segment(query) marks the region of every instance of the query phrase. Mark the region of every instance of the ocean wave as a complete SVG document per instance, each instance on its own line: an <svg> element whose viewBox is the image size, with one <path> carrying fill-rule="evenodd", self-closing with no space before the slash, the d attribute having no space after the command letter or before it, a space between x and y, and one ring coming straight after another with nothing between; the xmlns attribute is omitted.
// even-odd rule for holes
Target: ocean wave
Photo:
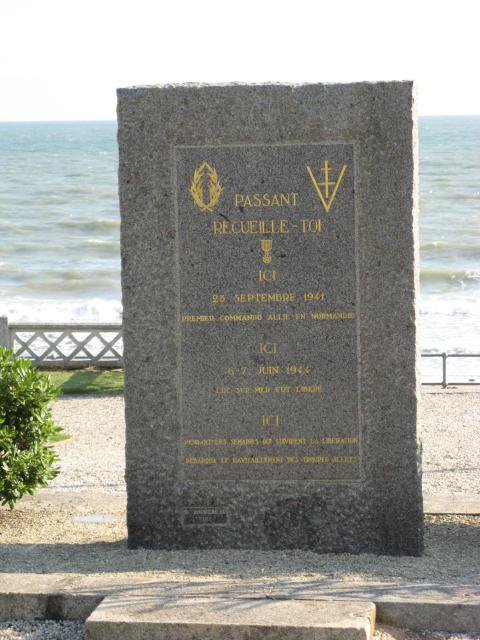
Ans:
<svg viewBox="0 0 480 640"><path fill-rule="evenodd" d="M0 300L0 316L6 316L11 323L18 322L121 322L122 314L122 306L120 300L116 298L94 298L87 300L70 299L60 300L52 298L44 298L40 299L28 297L16 296L8 300Z"/></svg>
<svg viewBox="0 0 480 640"><path fill-rule="evenodd" d="M104 245L115 247L119 250L119 241L117 240L107 240L95 238L89 238L85 240L87 244Z"/></svg>
<svg viewBox="0 0 480 640"><path fill-rule="evenodd" d="M80 229L86 231L100 231L110 229L120 229L120 220L103 219L91 220L86 220L80 219L78 220L63 220L58 222L58 226L67 229Z"/></svg>
<svg viewBox="0 0 480 640"><path fill-rule="evenodd" d="M480 282L480 270L471 269L454 271L441 269L422 269L420 273L420 278L422 283L443 283L448 284L457 283L464 286L469 285L478 285Z"/></svg>
<svg viewBox="0 0 480 640"><path fill-rule="evenodd" d="M421 244L421 251L428 249L435 249L439 250L448 249L468 249L473 248L478 251L480 248L473 244L465 242L459 242L443 240L433 241L425 242Z"/></svg>
<svg viewBox="0 0 480 640"><path fill-rule="evenodd" d="M32 264L28 259L26 264L16 264L9 272L9 276L19 281L23 280L26 282L40 280L46 281L53 280L62 280L66 283L70 280L94 280L100 278L109 278L114 282L118 282L120 274L119 263L104 264L98 263L89 267L83 263L78 262L77 265L71 263L65 263L57 264L53 263L40 265Z"/></svg>
<svg viewBox="0 0 480 640"><path fill-rule="evenodd" d="M443 294L427 293L423 289L420 301L420 318L419 326L421 338L420 342L422 350L428 352L471 353L480 352L480 343L478 327L480 326L480 288L473 288L469 289L460 289L456 292L451 291Z"/></svg>
<svg viewBox="0 0 480 640"><path fill-rule="evenodd" d="M472 184L470 185L464 185L464 190L456 193L456 197L460 200L472 200L480 201L480 192L474 190L478 188L478 184Z"/></svg>

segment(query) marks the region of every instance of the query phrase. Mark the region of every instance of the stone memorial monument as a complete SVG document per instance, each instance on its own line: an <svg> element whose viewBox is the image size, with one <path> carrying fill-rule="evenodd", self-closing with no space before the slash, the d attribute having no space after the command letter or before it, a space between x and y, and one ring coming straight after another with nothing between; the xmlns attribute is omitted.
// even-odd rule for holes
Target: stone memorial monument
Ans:
<svg viewBox="0 0 480 640"><path fill-rule="evenodd" d="M364 552L419 555L422 550L422 500L416 428L418 391L416 337L417 242L417 138L413 82L339 84L193 85L136 87L118 90L123 299L126 388L128 520L129 546L167 548L304 548L324 552Z"/></svg>

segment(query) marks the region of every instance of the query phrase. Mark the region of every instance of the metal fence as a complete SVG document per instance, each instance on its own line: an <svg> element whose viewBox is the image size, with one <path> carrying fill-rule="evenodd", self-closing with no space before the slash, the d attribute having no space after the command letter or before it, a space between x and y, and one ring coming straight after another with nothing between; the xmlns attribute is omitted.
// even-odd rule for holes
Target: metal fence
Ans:
<svg viewBox="0 0 480 640"><path fill-rule="evenodd" d="M450 385L479 385L480 381L449 381L447 375L447 360L454 358L480 358L480 354L450 354L446 353L434 354L421 353L422 358L442 358L442 380L433 382L423 382L423 384L430 385L442 385L443 389Z"/></svg>
<svg viewBox="0 0 480 640"><path fill-rule="evenodd" d="M41 368L76 369L89 367L106 368L114 368L123 367L123 341L121 324L87 323L47 323L43 324L33 323L17 323L9 324L7 318L0 316L0 345L13 348L15 356L29 358L37 366ZM422 358L440 358L442 367L441 372L441 380L422 383L429 385L440 385L445 388L449 385L479 385L480 381L457 381L448 379L447 360L454 358L480 358L480 354L450 354L446 353L430 354L422 353Z"/></svg>

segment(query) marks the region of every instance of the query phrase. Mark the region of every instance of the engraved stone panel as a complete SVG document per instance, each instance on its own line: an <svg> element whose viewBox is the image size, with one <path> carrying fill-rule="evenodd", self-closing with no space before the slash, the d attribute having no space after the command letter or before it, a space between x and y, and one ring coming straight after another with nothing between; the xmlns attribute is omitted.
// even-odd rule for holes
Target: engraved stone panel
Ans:
<svg viewBox="0 0 480 640"><path fill-rule="evenodd" d="M349 144L287 145L176 147L177 228L180 282L181 464L185 480L359 479L359 447L356 268L353 146Z"/></svg>

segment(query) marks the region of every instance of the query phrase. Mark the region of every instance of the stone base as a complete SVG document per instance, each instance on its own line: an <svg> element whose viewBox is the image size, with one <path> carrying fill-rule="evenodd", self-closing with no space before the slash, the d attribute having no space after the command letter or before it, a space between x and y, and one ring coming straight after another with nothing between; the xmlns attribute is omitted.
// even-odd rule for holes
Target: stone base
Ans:
<svg viewBox="0 0 480 640"><path fill-rule="evenodd" d="M373 636L375 620L375 604L368 602L316 601L255 599L231 599L210 597L200 598L164 598L156 589L125 592L107 597L86 621L86 639L91 640L176 640L251 640L291 640L368 640Z"/></svg>

